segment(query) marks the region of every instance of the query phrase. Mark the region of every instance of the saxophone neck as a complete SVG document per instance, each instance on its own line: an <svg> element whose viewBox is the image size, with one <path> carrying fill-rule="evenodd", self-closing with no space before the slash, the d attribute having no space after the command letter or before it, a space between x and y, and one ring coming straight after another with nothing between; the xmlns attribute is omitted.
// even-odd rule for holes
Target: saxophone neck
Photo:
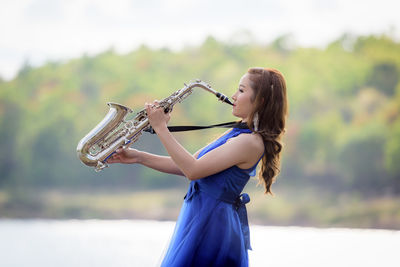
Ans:
<svg viewBox="0 0 400 267"><path fill-rule="evenodd" d="M225 103L229 104L233 106L233 104L229 99L228 97L221 93L214 90L209 84L204 82L200 80L197 80L189 85L184 85L187 86L191 88L198 87L200 87L209 92L213 94L221 101Z"/></svg>

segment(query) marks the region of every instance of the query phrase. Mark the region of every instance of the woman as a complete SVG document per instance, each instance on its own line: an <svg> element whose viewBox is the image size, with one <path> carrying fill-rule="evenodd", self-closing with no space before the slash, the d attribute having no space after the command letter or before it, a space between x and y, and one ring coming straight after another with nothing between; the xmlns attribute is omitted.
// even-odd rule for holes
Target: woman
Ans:
<svg viewBox="0 0 400 267"><path fill-rule="evenodd" d="M278 70L263 68L252 68L241 78L238 89L232 97L234 102L232 114L248 125L248 128L235 128L229 131L209 145L192 155L179 144L167 128L170 114L165 114L162 109L157 107L156 101L151 105L146 103L146 110L150 123L170 156L160 156L132 149L119 149L115 155L109 159L108 163L139 163L162 172L181 175L191 180L171 242L163 261L162 266L248 266L248 255L247 250L251 249L245 204L250 200L247 194L240 195L250 176L254 176L256 167L262 158L259 176L260 182L264 184L266 193L271 193L271 185L279 172L280 164L280 155L282 146L280 140L285 130L285 122L287 111L286 84L282 75Z"/></svg>

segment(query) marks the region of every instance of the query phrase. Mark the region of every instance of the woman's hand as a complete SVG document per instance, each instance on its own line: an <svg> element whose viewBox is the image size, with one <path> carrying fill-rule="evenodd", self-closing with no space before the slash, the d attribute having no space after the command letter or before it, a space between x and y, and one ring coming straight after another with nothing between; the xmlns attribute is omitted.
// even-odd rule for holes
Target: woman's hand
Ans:
<svg viewBox="0 0 400 267"><path fill-rule="evenodd" d="M157 100L150 104L146 103L145 106L147 114L150 124L157 133L157 129L160 129L160 127L166 127L168 122L170 119L170 115L169 113L165 113L163 108L158 105L158 101Z"/></svg>
<svg viewBox="0 0 400 267"><path fill-rule="evenodd" d="M107 163L121 163L125 164L140 163L140 151L135 149L129 148L120 148L116 150L116 151L111 157L107 159Z"/></svg>

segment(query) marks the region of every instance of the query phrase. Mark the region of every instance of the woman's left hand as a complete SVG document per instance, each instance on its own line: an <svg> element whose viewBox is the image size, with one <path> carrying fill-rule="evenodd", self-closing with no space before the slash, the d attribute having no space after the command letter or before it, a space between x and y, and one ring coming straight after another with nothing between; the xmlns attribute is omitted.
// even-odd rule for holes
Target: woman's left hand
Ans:
<svg viewBox="0 0 400 267"><path fill-rule="evenodd" d="M170 120L170 116L169 112L165 113L163 108L158 105L158 101L154 101L153 104L150 104L146 103L145 106L147 114L150 124L157 133L157 129L160 129L160 127L166 127L169 120Z"/></svg>

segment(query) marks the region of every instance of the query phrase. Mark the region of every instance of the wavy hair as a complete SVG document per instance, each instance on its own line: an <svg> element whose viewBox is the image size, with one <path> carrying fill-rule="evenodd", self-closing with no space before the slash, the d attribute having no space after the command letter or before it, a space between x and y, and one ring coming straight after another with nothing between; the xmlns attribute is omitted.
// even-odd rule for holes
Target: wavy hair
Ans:
<svg viewBox="0 0 400 267"><path fill-rule="evenodd" d="M275 69L267 68L250 68L248 71L250 81L250 85L254 91L253 100L255 107L248 120L247 124L252 131L260 134L263 140L264 148L264 154L262 160L262 164L258 175L259 183L265 185L265 194L272 193L271 186L275 181L277 176L280 172L281 153L283 145L281 141L282 137L285 132L285 126L288 110L288 106L286 88L286 83L282 73ZM254 126L254 118L258 116L258 125Z"/></svg>

